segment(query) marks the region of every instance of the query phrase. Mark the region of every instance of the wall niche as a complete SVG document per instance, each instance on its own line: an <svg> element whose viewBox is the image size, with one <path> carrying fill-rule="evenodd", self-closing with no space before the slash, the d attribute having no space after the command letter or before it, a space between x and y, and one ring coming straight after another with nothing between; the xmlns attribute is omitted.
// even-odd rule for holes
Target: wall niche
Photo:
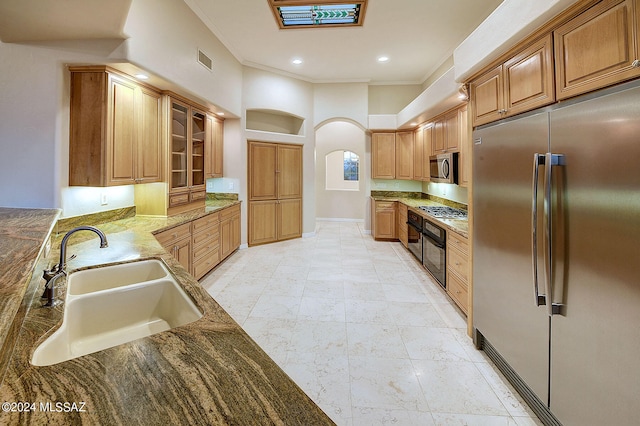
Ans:
<svg viewBox="0 0 640 426"><path fill-rule="evenodd" d="M252 130L294 135L303 135L303 129L304 119L286 112L276 110L258 109L246 110L246 130Z"/></svg>

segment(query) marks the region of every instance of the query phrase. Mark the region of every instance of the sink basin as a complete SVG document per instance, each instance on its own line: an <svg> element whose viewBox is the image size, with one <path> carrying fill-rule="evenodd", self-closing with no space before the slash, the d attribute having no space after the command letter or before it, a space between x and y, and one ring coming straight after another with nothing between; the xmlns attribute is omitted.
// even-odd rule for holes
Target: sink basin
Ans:
<svg viewBox="0 0 640 426"><path fill-rule="evenodd" d="M69 291L66 296L63 324L58 330L37 347L33 354L31 364L38 366L51 365L119 345L193 322L203 315L173 276L160 261L154 260L141 261L86 270L70 274L68 278Z"/></svg>

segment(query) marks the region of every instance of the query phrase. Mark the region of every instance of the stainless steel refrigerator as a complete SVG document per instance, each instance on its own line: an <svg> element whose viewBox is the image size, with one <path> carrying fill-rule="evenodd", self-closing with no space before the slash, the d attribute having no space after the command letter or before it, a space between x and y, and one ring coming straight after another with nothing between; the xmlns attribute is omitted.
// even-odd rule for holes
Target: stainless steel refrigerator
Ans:
<svg viewBox="0 0 640 426"><path fill-rule="evenodd" d="M483 348L522 394L545 424L580 425L623 425L640 424L640 82L632 82L478 128L473 132L473 251L473 309L476 346Z"/></svg>

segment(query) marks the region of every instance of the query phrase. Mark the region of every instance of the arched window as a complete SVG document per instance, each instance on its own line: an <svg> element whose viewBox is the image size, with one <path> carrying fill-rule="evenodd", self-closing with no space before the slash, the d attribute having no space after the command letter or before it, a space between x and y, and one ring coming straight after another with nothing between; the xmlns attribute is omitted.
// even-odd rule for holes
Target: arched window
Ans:
<svg viewBox="0 0 640 426"><path fill-rule="evenodd" d="M354 152L342 150L337 150L326 155L326 190L359 190L359 156Z"/></svg>

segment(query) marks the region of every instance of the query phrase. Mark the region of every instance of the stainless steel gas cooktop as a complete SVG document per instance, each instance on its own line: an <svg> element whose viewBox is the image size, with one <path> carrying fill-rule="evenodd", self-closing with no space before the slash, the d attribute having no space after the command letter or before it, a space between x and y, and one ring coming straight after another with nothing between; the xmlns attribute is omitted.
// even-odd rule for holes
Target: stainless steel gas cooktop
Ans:
<svg viewBox="0 0 640 426"><path fill-rule="evenodd" d="M442 206L444 207L436 206L420 206L419 208L424 211L436 218L444 218L463 219L467 219L467 211L450 207Z"/></svg>

